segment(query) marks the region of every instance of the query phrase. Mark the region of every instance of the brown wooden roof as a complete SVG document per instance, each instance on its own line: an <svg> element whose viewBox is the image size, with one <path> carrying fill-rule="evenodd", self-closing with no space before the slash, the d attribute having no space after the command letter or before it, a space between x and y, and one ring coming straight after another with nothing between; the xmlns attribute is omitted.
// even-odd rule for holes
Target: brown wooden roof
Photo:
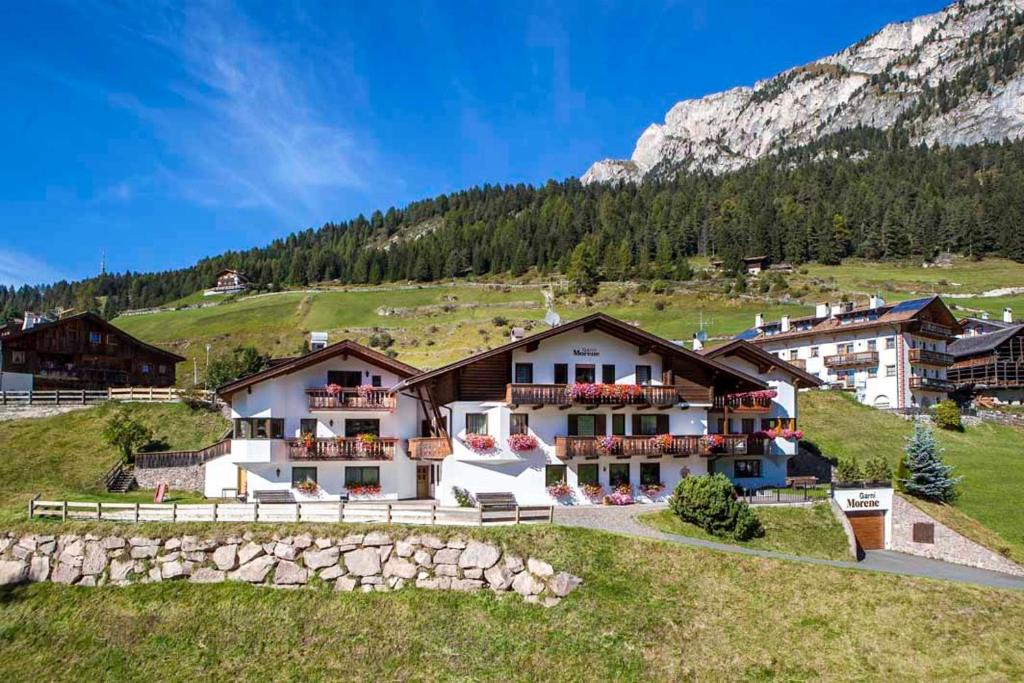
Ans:
<svg viewBox="0 0 1024 683"><path fill-rule="evenodd" d="M73 320L85 319L97 325L126 339L131 343L150 351L164 356L174 363L182 362L187 359L177 354L139 340L101 317L91 312L83 312L55 320L37 324L26 330L19 330L11 332L3 337L4 342L20 339L33 335L41 331L54 328Z"/></svg>
<svg viewBox="0 0 1024 683"><path fill-rule="evenodd" d="M295 358L287 359L282 362L274 363L263 371L232 381L217 388L217 394L225 398L240 390L266 380L289 374L324 361L339 355L351 355L361 359L374 366L393 372L403 379L419 373L419 369L404 363L356 342L349 340L342 340L317 351Z"/></svg>
<svg viewBox="0 0 1024 683"><path fill-rule="evenodd" d="M795 380L794 385L799 386L813 387L820 386L824 383L816 376L791 364L745 340L734 340L728 343L713 349L709 349L702 352L705 357L714 358L726 357L735 355L755 364L771 367L775 367L790 374Z"/></svg>

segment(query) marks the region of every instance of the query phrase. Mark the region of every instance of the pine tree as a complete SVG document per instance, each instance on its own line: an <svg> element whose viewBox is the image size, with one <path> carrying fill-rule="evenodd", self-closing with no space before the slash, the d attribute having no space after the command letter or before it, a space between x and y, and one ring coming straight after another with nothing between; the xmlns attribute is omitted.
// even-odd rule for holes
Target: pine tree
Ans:
<svg viewBox="0 0 1024 683"><path fill-rule="evenodd" d="M580 242L573 251L568 269L566 274L571 283L573 288L577 293L591 296L597 292L597 272L593 250L588 242Z"/></svg>
<svg viewBox="0 0 1024 683"><path fill-rule="evenodd" d="M950 476L954 468L942 462L942 449L937 445L932 428L922 421L915 421L912 435L908 437L905 449L905 463L910 475L900 481L905 492L922 498L943 502L951 502L956 496L956 486L963 478Z"/></svg>

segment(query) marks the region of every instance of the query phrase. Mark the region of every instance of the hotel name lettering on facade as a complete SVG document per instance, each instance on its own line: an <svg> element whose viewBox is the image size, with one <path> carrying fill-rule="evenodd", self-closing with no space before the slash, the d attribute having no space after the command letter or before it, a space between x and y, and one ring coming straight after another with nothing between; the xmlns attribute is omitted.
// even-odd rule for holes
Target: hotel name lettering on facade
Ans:
<svg viewBox="0 0 1024 683"><path fill-rule="evenodd" d="M587 356L592 357L600 355L598 348L586 347L578 348L572 350L573 356Z"/></svg>
<svg viewBox="0 0 1024 683"><path fill-rule="evenodd" d="M881 504L874 492L860 492L857 498L847 498L847 507L851 509L864 508L879 508Z"/></svg>

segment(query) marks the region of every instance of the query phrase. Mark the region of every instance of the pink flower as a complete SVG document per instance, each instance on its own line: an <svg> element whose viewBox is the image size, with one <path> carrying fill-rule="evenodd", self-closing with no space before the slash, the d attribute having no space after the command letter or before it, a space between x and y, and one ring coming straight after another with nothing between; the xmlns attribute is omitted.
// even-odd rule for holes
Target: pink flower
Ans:
<svg viewBox="0 0 1024 683"><path fill-rule="evenodd" d="M464 440L467 446L474 451L481 452L489 451L494 449L496 443L493 436L486 434L467 434Z"/></svg>
<svg viewBox="0 0 1024 683"><path fill-rule="evenodd" d="M552 497L559 498L564 498L570 496L573 491L565 481L562 481L547 487L547 491Z"/></svg>
<svg viewBox="0 0 1024 683"><path fill-rule="evenodd" d="M342 390L341 386L335 383L330 383L325 388L326 393L331 396L336 396L340 394Z"/></svg>
<svg viewBox="0 0 1024 683"><path fill-rule="evenodd" d="M621 449L622 438L612 435L609 435L598 438L597 443L598 448L603 452L609 454L613 454L618 453Z"/></svg>
<svg viewBox="0 0 1024 683"><path fill-rule="evenodd" d="M538 447L538 442L535 436L525 434L513 434L508 437L507 442L509 449L515 452L522 452L534 450Z"/></svg>

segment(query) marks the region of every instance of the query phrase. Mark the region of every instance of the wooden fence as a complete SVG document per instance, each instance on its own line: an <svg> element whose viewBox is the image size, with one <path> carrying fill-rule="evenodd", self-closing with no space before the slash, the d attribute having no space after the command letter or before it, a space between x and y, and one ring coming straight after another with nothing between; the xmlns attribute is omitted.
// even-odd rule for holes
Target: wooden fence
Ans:
<svg viewBox="0 0 1024 683"><path fill-rule="evenodd" d="M101 390L74 390L68 389L37 391L0 391L0 405L85 405L99 403L105 401L136 402L177 402L190 393L173 387L156 388L148 387L126 387ZM204 401L212 401L213 391L197 391L190 394Z"/></svg>
<svg viewBox="0 0 1024 683"><path fill-rule="evenodd" d="M508 510L483 510L471 507L450 507L433 504L374 501L277 503L205 503L201 504L52 501L33 499L29 505L29 518L57 518L63 520L92 520L126 522L256 522L369 523L457 526L504 525L531 523L547 523L553 521L553 506L518 507Z"/></svg>

